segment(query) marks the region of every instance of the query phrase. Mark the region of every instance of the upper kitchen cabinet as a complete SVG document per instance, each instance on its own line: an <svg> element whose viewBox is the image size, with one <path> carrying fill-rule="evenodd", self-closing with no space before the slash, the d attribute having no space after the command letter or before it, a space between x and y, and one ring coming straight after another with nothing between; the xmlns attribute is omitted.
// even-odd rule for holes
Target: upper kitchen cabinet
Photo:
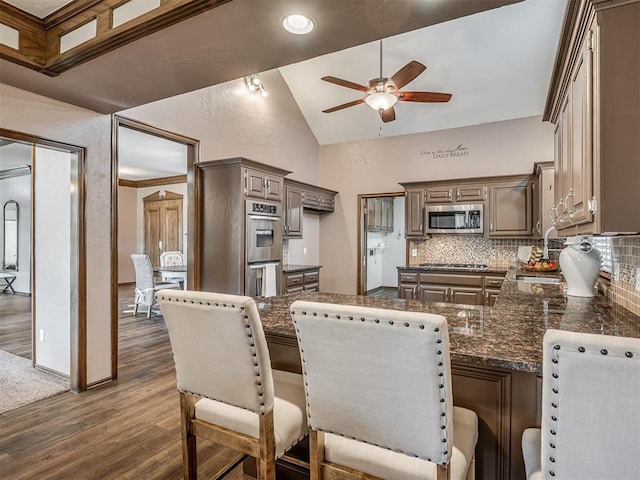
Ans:
<svg viewBox="0 0 640 480"><path fill-rule="evenodd" d="M335 211L335 196L338 192L288 178L284 180L285 199L285 209L284 216L285 220L284 229L284 238L303 238L302 228L303 210L319 213L329 213Z"/></svg>
<svg viewBox="0 0 640 480"><path fill-rule="evenodd" d="M425 203L430 204L434 204L459 203L484 201L486 198L487 186L480 184L475 185L436 185L427 187L426 194Z"/></svg>
<svg viewBox="0 0 640 480"><path fill-rule="evenodd" d="M486 227L488 221L488 237L527 237L535 234L532 226L533 210L533 190L534 181L531 176L515 176L513 177L504 177L502 181L489 184L489 195L488 218L485 222Z"/></svg>
<svg viewBox="0 0 640 480"><path fill-rule="evenodd" d="M373 231L390 232L394 229L393 225L394 202L393 197L376 197L376 198L367 198L367 231Z"/></svg>
<svg viewBox="0 0 640 480"><path fill-rule="evenodd" d="M284 171L282 175L278 173L271 173L261 168L243 167L243 172L245 184L244 190L247 197L266 199L278 202L283 201L283 186L284 176L292 172Z"/></svg>
<svg viewBox="0 0 640 480"><path fill-rule="evenodd" d="M302 238L303 220L303 207L302 205L304 193L302 189L289 185L285 185L285 198L284 221L283 234L284 232L284 238Z"/></svg>
<svg viewBox="0 0 640 480"><path fill-rule="evenodd" d="M424 226L425 187L410 187L404 184L400 184L405 186L405 236L408 238L415 238L424 237L425 233Z"/></svg>
<svg viewBox="0 0 640 480"><path fill-rule="evenodd" d="M554 225L563 235L640 232L640 190L637 186L640 175L640 57L637 50L640 43L640 2L592 0L570 0L568 6L543 119L555 123L555 194L553 210Z"/></svg>
<svg viewBox="0 0 640 480"><path fill-rule="evenodd" d="M534 236L542 238L553 224L551 214L554 204L554 162L539 162L534 165L534 171L535 179L533 185L534 190L533 201L533 222ZM557 232L553 230L549 233L549 237L557 237Z"/></svg>

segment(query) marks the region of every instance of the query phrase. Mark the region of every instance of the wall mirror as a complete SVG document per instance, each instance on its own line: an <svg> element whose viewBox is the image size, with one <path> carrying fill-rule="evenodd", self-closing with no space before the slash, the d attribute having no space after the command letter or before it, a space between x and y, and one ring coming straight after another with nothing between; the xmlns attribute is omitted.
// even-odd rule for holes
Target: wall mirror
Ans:
<svg viewBox="0 0 640 480"><path fill-rule="evenodd" d="M18 203L14 200L9 200L4 205L3 210L4 232L4 247L3 262L2 266L5 271L18 271Z"/></svg>

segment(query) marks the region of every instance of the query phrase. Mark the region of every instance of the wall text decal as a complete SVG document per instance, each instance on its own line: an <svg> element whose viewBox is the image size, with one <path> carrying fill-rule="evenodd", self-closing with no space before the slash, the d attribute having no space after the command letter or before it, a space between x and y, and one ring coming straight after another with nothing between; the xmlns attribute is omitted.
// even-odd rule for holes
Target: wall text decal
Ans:
<svg viewBox="0 0 640 480"><path fill-rule="evenodd" d="M421 153L422 156L431 156L432 159L441 159L457 157L461 157L468 156L469 154L468 148L463 146L463 143L455 147L442 147L436 150L422 150Z"/></svg>

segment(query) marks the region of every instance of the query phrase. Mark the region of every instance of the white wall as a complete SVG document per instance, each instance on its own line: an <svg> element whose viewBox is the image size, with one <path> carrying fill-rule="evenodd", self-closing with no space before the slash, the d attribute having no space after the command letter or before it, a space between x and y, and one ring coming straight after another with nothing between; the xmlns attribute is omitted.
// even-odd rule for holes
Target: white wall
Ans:
<svg viewBox="0 0 640 480"><path fill-rule="evenodd" d="M288 239L288 263L302 265L320 265L319 236L320 214L303 211L303 239Z"/></svg>
<svg viewBox="0 0 640 480"><path fill-rule="evenodd" d="M15 200L18 204L19 213L18 222L18 271L10 273L15 273L16 278L12 285L16 292L28 294L31 292L31 238L31 183L32 179L31 175L24 175L24 176L8 178L0 180L0 207L1 209L8 200ZM2 212L0 209L0 263L2 260L4 249L4 223L2 220ZM0 288L3 288L4 280L0 284Z"/></svg>
<svg viewBox="0 0 640 480"><path fill-rule="evenodd" d="M35 242L34 262L35 298L34 313L35 323L34 330L37 340L34 356L36 364L66 375L70 375L70 367L71 263L71 199L70 195L71 173L71 154L37 146L34 161L34 226Z"/></svg>
<svg viewBox="0 0 640 480"><path fill-rule="evenodd" d="M87 187L86 192L85 219L87 262L87 379L90 384L111 377L111 323L110 274L111 270L110 247L110 229L111 207L110 203L111 177L110 149L111 123L110 117L41 96L0 83L0 127L74 145L87 147L86 168ZM57 285L53 284L45 287L55 289Z"/></svg>
<svg viewBox="0 0 640 480"><path fill-rule="evenodd" d="M249 93L241 79L155 102L120 112L123 116L196 139L200 140L200 160L204 161L236 157L243 157L292 171L290 178L313 184L318 183L318 168L319 146L278 70L273 70L259 74L268 93L267 97Z"/></svg>
<svg viewBox="0 0 640 480"><path fill-rule="evenodd" d="M540 116L440 131L349 143L320 146L320 184L339 191L335 213L322 217L320 223L320 260L324 267L321 271L322 290L351 294L357 292L357 228L358 214L357 195L402 191L399 182L423 181L514 174L527 174L533 172L533 163L553 160L553 130L550 124L542 122ZM454 148L460 145L467 149L465 155L441 159L431 153Z"/></svg>

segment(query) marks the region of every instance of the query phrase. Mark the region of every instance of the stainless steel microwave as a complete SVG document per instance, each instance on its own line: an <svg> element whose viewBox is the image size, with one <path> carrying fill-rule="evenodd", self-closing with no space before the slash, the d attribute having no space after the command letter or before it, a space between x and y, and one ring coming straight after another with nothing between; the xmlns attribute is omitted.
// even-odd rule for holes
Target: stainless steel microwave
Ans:
<svg viewBox="0 0 640 480"><path fill-rule="evenodd" d="M444 233L467 234L482 234L484 222L483 214L484 208L484 204L456 204L452 205L428 205L425 210L425 224L427 233Z"/></svg>

